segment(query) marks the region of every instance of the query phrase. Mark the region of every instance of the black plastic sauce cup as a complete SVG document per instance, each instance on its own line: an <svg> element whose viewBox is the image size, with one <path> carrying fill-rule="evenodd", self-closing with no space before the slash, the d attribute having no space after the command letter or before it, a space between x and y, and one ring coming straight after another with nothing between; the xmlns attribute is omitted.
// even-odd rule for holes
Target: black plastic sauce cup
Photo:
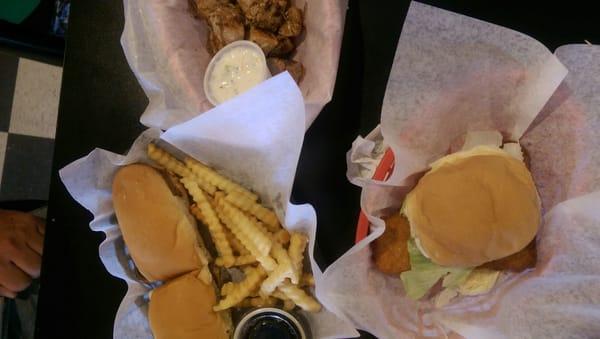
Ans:
<svg viewBox="0 0 600 339"><path fill-rule="evenodd" d="M252 310L244 315L236 327L233 338L236 339L311 339L309 327L305 325L305 320L299 316L292 315L292 314L277 308L260 308Z"/></svg>

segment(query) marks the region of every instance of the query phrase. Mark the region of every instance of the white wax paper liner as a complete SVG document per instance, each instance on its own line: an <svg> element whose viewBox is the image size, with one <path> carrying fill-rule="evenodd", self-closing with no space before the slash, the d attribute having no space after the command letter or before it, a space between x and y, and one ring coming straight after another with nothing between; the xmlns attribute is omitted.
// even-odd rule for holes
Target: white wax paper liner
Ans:
<svg viewBox="0 0 600 339"><path fill-rule="evenodd" d="M60 170L61 179L73 198L94 214L94 220L89 224L92 230L106 232L107 238L99 247L100 258L111 274L126 281L128 289L115 318L114 338L151 338L147 320L147 303L144 297L151 288L140 282L128 257L112 205L111 190L113 176L120 166L137 162L147 162L146 149L148 143L155 141L207 163L226 175L255 190L265 204L274 208L284 227L290 230L299 230L309 235L309 257L316 284L316 292L318 297L322 273L313 258L316 226L316 214L311 205L292 205L289 200L304 134L304 105L300 91L288 74L282 74L267 81L248 92L200 116L180 125L174 126L163 134L157 129L150 129L141 134L124 157L99 148ZM306 314L316 338L343 337L354 336L356 332L353 327L324 308L320 313Z"/></svg>
<svg viewBox="0 0 600 339"><path fill-rule="evenodd" d="M124 0L125 24L121 42L126 57L132 70L149 99L149 104L141 118L142 124L163 130L192 118L212 108L203 91L203 80L206 68L211 58L206 48L206 23L191 16L188 7L188 0ZM299 86L304 97L306 110L306 129L313 122L325 104L331 100L336 77L347 4L347 0L319 1L300 0L291 2L305 11L305 31L294 58L305 65L305 76Z"/></svg>
<svg viewBox="0 0 600 339"><path fill-rule="evenodd" d="M412 3L401 35L384 102L381 127L385 142L392 146L396 158L395 172L387 183L377 183L371 180L350 178L363 187L361 205L372 225L372 233L351 249L324 272L323 292L356 326L383 338L460 335L470 338L594 338L600 333L600 265L600 215L597 211L600 201L600 47L583 45L563 46L556 51L556 58L535 41L516 32L418 3ZM464 297L444 308L435 309L427 302L417 303L405 297L399 278L380 274L372 265L369 243L382 233L385 226L379 216L397 211L404 196L415 182L409 176L426 168L429 162L443 155L466 131L501 130L506 138L519 139L531 157L531 169L543 202L544 224L538 236L538 264L534 270L518 275L506 275L491 293L480 297ZM358 139L350 153L356 156L368 154L369 142ZM557 89L565 74L559 58L571 72ZM349 163L349 174L356 173L356 164Z"/></svg>
<svg viewBox="0 0 600 339"><path fill-rule="evenodd" d="M387 143L392 146L396 159L403 166L396 166L390 182L399 182L409 175L426 168L428 163L446 153L449 143L470 130L500 130L508 139L519 139L566 75L566 69L542 44L520 33L505 28L422 4L413 1L409 9L398 44L383 103L381 121L382 134Z"/></svg>

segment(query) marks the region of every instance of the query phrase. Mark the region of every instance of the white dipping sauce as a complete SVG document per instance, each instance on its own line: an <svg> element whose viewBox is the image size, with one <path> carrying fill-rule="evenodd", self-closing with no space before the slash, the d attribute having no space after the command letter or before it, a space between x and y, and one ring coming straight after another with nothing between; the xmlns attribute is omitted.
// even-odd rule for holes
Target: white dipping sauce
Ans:
<svg viewBox="0 0 600 339"><path fill-rule="evenodd" d="M208 78L206 83L207 89L215 104L219 104L244 92L255 86L268 78L269 74L264 55L260 49L246 44L241 44L233 45L233 44L222 49L215 57L209 70Z"/></svg>

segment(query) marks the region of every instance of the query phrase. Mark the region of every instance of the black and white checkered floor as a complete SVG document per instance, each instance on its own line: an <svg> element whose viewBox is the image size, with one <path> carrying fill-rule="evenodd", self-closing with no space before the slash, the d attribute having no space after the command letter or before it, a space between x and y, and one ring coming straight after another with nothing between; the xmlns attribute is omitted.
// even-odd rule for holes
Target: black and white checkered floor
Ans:
<svg viewBox="0 0 600 339"><path fill-rule="evenodd" d="M0 53L0 201L23 200L47 200L58 108L62 68L41 63Z"/></svg>

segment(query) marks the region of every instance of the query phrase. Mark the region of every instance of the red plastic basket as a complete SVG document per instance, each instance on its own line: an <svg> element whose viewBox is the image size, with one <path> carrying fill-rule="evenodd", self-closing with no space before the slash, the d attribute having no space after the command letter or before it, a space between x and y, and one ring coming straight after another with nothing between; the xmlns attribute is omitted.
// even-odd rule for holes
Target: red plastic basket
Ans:
<svg viewBox="0 0 600 339"><path fill-rule="evenodd" d="M394 155L391 149L387 148L385 152L383 157L377 167L372 177L373 180L384 181L388 179L394 168ZM357 229L356 227L355 243L357 243L363 239L368 235L369 231L369 221L364 213L361 208L358 220Z"/></svg>

